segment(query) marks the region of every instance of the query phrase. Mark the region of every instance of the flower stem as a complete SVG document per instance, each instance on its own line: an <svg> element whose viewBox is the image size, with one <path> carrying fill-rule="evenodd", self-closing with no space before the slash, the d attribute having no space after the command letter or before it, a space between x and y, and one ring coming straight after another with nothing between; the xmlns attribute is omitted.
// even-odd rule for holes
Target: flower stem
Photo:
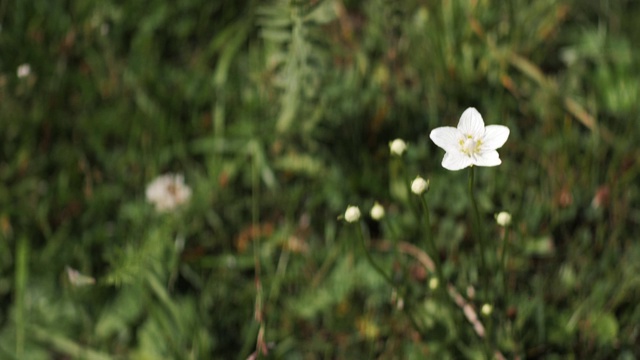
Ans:
<svg viewBox="0 0 640 360"><path fill-rule="evenodd" d="M361 242L362 247L368 261L371 265L385 280L392 288L395 288L393 281L391 279L373 259L367 249L364 236L360 222L358 221L356 225Z"/></svg>
<svg viewBox="0 0 640 360"><path fill-rule="evenodd" d="M266 344L264 342L264 337L266 318L264 311L264 296L261 277L260 244L260 237L258 234L253 241L254 269L254 280L256 288L256 296L254 308L254 318L259 325L259 328L256 341L256 358L261 359L263 355L267 354ZM252 176L251 209L252 225L253 229L258 229L259 212L260 183L259 179L257 154L259 150L257 144L254 144L253 150L252 167Z"/></svg>
<svg viewBox="0 0 640 360"><path fill-rule="evenodd" d="M406 262L401 260L401 256L399 246L399 235L392 223L391 219L386 219L386 222L384 219L381 223L386 226L387 231L388 231L393 242L394 252L394 263L398 263L401 268L401 277L402 281L405 281L407 277L407 267ZM404 288L406 284L402 284L403 289L402 293L404 293Z"/></svg>
<svg viewBox="0 0 640 360"><path fill-rule="evenodd" d="M403 180L404 178L405 189L406 187L407 201L408 201L410 206L413 211L418 211L418 210L415 203L412 199L411 183L405 163L400 159L399 161L401 169Z"/></svg>
<svg viewBox="0 0 640 360"><path fill-rule="evenodd" d="M360 238L362 247L366 257L368 261L371 265L385 280L394 290L397 288L391 279L373 259L369 253L366 246L364 236L360 222L356 223L358 233ZM407 304L407 308L405 312L415 330L422 336L426 334L423 328L419 324L414 316L413 308L413 304ZM401 297L404 297L404 289L400 294Z"/></svg>
<svg viewBox="0 0 640 360"><path fill-rule="evenodd" d="M484 233L475 195L474 190L474 169L473 165L470 169L469 182L469 195L471 200L474 213L474 224L475 231L480 247L480 258L481 264L479 274L482 285L481 293L483 294L481 298L482 302L492 304L489 294L489 273L486 258L484 235ZM493 322L493 316L489 314L487 324L487 332L485 336L485 349L487 352L487 358L492 359L492 354Z"/></svg>
<svg viewBox="0 0 640 360"><path fill-rule="evenodd" d="M470 167L469 184L469 195L471 200L474 213L474 225L476 236L478 240L480 248L480 269L479 274L482 284L483 301L489 303L488 288L488 273L487 264L485 256L485 246L482 225L476 200L474 190L474 166Z"/></svg>
<svg viewBox="0 0 640 360"><path fill-rule="evenodd" d="M506 262L507 254L509 250L509 241L508 237L509 227L505 225L503 236L503 247L501 257L501 267L503 288L504 304L505 309L508 309L509 304L508 297L507 275Z"/></svg>
<svg viewBox="0 0 640 360"><path fill-rule="evenodd" d="M443 297L442 300L445 301L447 296L446 291L446 282L443 274L438 251L432 236L431 230L430 219L430 214L425 196L425 193L419 196L420 198L425 218L425 222L427 245L430 249L429 250L432 254L433 259L437 277L439 284L438 288L441 288L441 293Z"/></svg>

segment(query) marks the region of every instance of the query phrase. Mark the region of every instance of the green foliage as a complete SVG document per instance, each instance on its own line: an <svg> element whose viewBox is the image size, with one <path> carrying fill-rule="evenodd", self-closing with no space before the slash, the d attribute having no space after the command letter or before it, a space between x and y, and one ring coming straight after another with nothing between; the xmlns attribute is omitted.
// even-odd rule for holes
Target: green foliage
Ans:
<svg viewBox="0 0 640 360"><path fill-rule="evenodd" d="M494 262L500 252L500 229L493 225L493 214L504 209L513 214L508 280L511 307L497 315L509 326L495 333L497 345L507 358L639 358L640 286L638 261L640 150L637 145L640 90L638 4L627 1L405 1L294 0L98 2L33 0L0 3L0 237L0 359L173 359L246 358L255 351L261 330L271 358L480 358L484 345L460 311L443 307L426 285L428 278L420 259L423 228L405 183L419 174L430 179L431 220L444 271L460 294L478 309L467 289L478 285L479 258L475 257L465 176L440 168L442 153L427 138L432 127L454 125L465 107L476 106L488 123L507 125L512 130L499 167L477 171L478 200ZM387 209L386 223L362 222L373 258L404 288L404 311L397 295L365 261L355 232L337 219L348 204L359 205L364 215L376 200ZM193 192L190 201L175 212L160 214L145 199L145 187L161 173L182 173ZM389 157L388 141L401 137L410 144L402 164ZM417 247L418 252L393 253L394 239ZM80 286L68 276L69 269L78 271L89 284ZM405 311L414 313L423 332L413 326ZM31 73L18 77L17 68L28 63Z"/></svg>
<svg viewBox="0 0 640 360"><path fill-rule="evenodd" d="M322 78L325 72L327 60L327 54L322 44L326 42L321 32L320 26L328 23L335 18L332 8L332 1L319 1L312 3L281 0L262 6L257 10L259 17L259 24L263 38L267 40L265 56L268 66L266 70L272 73L273 78L272 83L283 92L280 95L281 103L279 112L277 116L276 129L280 132L289 132L294 124L294 119L299 118L305 119L302 124L295 124L308 132L313 129L312 123L317 122L318 113L314 115L311 110L315 104L313 100L318 97ZM311 106L305 109L301 108L303 104Z"/></svg>

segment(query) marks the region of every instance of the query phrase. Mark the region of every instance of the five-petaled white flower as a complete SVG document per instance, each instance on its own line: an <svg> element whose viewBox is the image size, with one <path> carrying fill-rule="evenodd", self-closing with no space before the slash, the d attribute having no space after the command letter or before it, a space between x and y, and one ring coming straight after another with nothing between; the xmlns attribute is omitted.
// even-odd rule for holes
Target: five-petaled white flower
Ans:
<svg viewBox="0 0 640 360"><path fill-rule="evenodd" d="M70 283L74 286L79 286L94 285L96 282L95 278L85 275L74 269L68 266L66 268L67 273Z"/></svg>
<svg viewBox="0 0 640 360"><path fill-rule="evenodd" d="M471 107L464 111L459 121L457 128L451 127L440 127L431 131L430 136L431 140L438 146L444 149L446 153L442 161L442 166L447 169L453 171L460 170L473 165L480 166L496 166L502 163L496 150L504 145L509 135L510 131L506 126L498 125L490 125L485 127L481 114L476 109Z"/></svg>

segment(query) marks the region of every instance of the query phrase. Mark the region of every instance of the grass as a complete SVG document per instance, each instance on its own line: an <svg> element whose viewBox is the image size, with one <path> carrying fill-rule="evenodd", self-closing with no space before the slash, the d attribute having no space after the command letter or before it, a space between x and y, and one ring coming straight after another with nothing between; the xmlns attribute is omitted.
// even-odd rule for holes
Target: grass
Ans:
<svg viewBox="0 0 640 360"><path fill-rule="evenodd" d="M161 0L140 4L72 1L62 4L39 0L0 4L0 178L0 357L10 359L93 358L134 359L174 359L245 358L267 348L266 358L483 358L488 350L461 309L467 303L485 325L491 321L478 313L483 303L469 294L482 283L466 175L441 168L442 152L427 137L432 128L454 124L469 105L478 108L487 123L507 125L512 133L500 153L504 164L475 171L476 204L483 227L488 266L500 263L504 230L495 224L494 214L504 210L513 214L505 278L489 279L497 290L507 285L508 301L497 295L492 315L491 346L509 358L638 358L640 311L638 178L640 171L638 77L639 6L629 1L447 1L442 3L369 1L183 1L177 6ZM182 173L193 192L189 203L173 213L158 214L145 199L145 186L162 173ZM430 181L428 200L435 251L424 248L424 213L406 185L419 174ZM350 203L363 211L362 230L371 259L396 283L396 291L369 265L356 232L338 218ZM459 303L447 302L428 289L430 258L435 253ZM388 143L401 137L410 145L402 160L390 158ZM95 279L95 285L76 286L67 275L67 266ZM365 216L376 200L386 208L386 219L380 224ZM21 64L30 64L30 74L18 78L16 71Z"/></svg>

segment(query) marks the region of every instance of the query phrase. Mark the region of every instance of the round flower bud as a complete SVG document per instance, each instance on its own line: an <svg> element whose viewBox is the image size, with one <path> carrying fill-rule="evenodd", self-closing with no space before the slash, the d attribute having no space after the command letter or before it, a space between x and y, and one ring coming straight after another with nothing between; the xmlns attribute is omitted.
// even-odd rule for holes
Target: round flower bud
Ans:
<svg viewBox="0 0 640 360"><path fill-rule="evenodd" d="M358 207L356 206L349 206L346 210L344 216L345 220L350 223L356 222L360 219L361 213Z"/></svg>
<svg viewBox="0 0 640 360"><path fill-rule="evenodd" d="M503 211L495 215L496 221L499 226L505 227L510 225L512 218L511 214L508 213Z"/></svg>
<svg viewBox="0 0 640 360"><path fill-rule="evenodd" d="M437 289L439 285L439 281L438 278L432 277L429 281L428 285L431 290L433 290Z"/></svg>
<svg viewBox="0 0 640 360"><path fill-rule="evenodd" d="M412 181L411 186L411 190L414 194L418 195L422 195L423 193L429 189L429 182L424 180L422 177L418 176Z"/></svg>
<svg viewBox="0 0 640 360"><path fill-rule="evenodd" d="M391 154L394 155L401 156L406 150L407 146L405 142L401 139L396 139L389 143Z"/></svg>
<svg viewBox="0 0 640 360"><path fill-rule="evenodd" d="M481 311L483 315L488 316L491 314L493 309L491 305L486 303L482 306Z"/></svg>
<svg viewBox="0 0 640 360"><path fill-rule="evenodd" d="M372 218L377 221L381 220L384 216L385 215L385 211L383 206L377 202L376 202L372 208L370 212L371 218Z"/></svg>

